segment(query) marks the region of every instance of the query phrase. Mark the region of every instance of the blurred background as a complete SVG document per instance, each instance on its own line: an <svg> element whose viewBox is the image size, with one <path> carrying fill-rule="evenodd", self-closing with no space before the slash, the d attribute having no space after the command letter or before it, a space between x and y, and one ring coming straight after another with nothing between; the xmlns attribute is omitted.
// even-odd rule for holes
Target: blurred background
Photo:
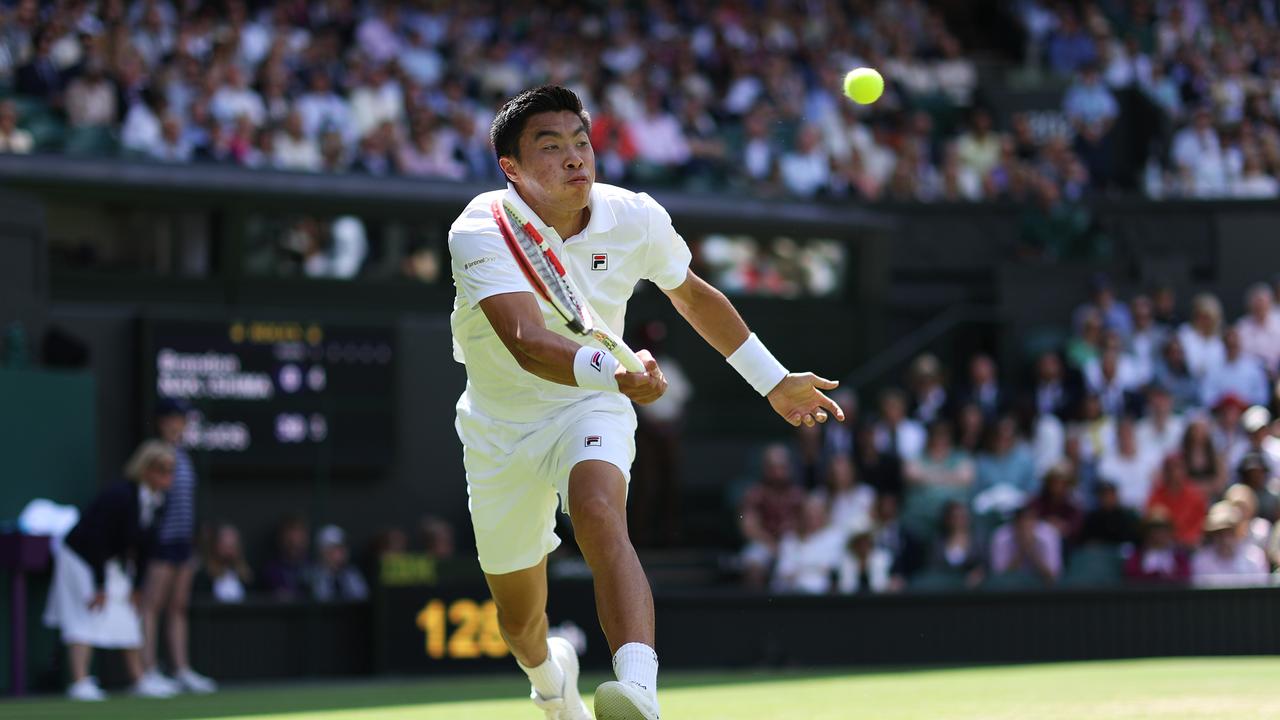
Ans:
<svg viewBox="0 0 1280 720"><path fill-rule="evenodd" d="M0 3L0 519L4 524L0 691L59 691L67 672L58 634L40 621L50 580L48 513L24 512L37 497L83 510L167 416L185 420L178 443L193 471L191 666L219 680L512 669L504 649L467 634L487 621L452 413L465 373L450 357L448 227L468 199L503 182L486 137L495 108L522 88L553 82L575 89L590 111L600 180L653 194L694 251L694 269L726 292L783 363L840 379L847 423L797 431L780 422L652 287L637 287L625 329L634 347L654 350L672 382L664 401L642 409L630 507L632 532L658 596L664 667L1002 661L1280 651L1271 590L1280 554L1280 423L1275 421L1280 352L1280 6L1273 0L622 2L17 0ZM590 602L589 577L563 520L564 548L552 557L552 624L578 641L590 666L608 666ZM839 91L844 72L862 65L881 70L887 92L874 106L854 106ZM125 682L124 672L105 667L103 684Z"/></svg>

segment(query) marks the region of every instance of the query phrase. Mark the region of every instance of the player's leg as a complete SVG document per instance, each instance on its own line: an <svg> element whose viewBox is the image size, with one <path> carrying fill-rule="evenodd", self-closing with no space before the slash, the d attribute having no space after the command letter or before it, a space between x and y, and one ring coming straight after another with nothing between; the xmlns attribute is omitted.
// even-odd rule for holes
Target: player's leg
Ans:
<svg viewBox="0 0 1280 720"><path fill-rule="evenodd" d="M510 573L495 575L484 575L497 608L499 625L503 637L515 658L523 667L532 668L542 665L547 659L547 638L548 624L546 612L547 594L546 561L545 556L536 566Z"/></svg>
<svg viewBox="0 0 1280 720"><path fill-rule="evenodd" d="M639 643L654 647L654 607L649 583L629 538L626 510L627 482L619 467L601 460L587 460L576 464L570 472L568 505L576 539L593 576L597 610L602 628L614 654L627 643Z"/></svg>

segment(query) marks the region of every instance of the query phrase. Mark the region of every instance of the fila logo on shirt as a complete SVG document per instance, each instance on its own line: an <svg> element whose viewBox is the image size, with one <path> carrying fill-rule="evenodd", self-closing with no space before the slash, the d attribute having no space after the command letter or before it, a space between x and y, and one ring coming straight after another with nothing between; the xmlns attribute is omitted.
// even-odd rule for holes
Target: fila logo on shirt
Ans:
<svg viewBox="0 0 1280 720"><path fill-rule="evenodd" d="M586 436L584 440L584 447L602 447L602 437L597 435L592 435L590 436Z"/></svg>
<svg viewBox="0 0 1280 720"><path fill-rule="evenodd" d="M592 356L590 360L590 366L595 370L599 372L602 371L602 366L604 355L603 351L596 351Z"/></svg>
<svg viewBox="0 0 1280 720"><path fill-rule="evenodd" d="M608 258L607 253L593 253L591 257L591 267L593 271L606 271L608 268Z"/></svg>

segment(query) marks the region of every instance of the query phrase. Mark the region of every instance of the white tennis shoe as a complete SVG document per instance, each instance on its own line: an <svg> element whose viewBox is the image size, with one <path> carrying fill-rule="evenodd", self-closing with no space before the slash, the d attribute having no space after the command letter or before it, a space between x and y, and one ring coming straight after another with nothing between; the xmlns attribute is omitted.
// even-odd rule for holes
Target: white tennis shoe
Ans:
<svg viewBox="0 0 1280 720"><path fill-rule="evenodd" d="M597 689L594 701L597 720L660 720L658 703L654 693L634 683L615 681L604 682Z"/></svg>
<svg viewBox="0 0 1280 720"><path fill-rule="evenodd" d="M542 698L535 689L532 694L533 703L545 712L546 720L593 720L589 710L583 701L578 690L579 662L576 652L571 644L563 638L553 637L548 640L549 653L563 672L564 682L560 697L550 698Z"/></svg>
<svg viewBox="0 0 1280 720"><path fill-rule="evenodd" d="M67 695L70 700L84 702L99 702L107 699L105 692L97 685L96 678L92 677L87 677L73 684L68 688Z"/></svg>

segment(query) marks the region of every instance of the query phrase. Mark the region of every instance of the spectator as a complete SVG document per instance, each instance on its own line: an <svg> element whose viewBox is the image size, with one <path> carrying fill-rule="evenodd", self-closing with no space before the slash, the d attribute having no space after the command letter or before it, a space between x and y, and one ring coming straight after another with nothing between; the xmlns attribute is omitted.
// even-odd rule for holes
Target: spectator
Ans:
<svg viewBox="0 0 1280 720"><path fill-rule="evenodd" d="M1082 544L1086 545L1095 543L1114 546L1125 546L1137 543L1140 538L1140 530L1139 517L1134 510L1121 504L1117 486L1104 480L1095 484L1096 498L1096 506L1085 516L1080 539Z"/></svg>
<svg viewBox="0 0 1280 720"><path fill-rule="evenodd" d="M857 476L865 483L875 490L877 496L890 495L900 499L903 493L902 461L898 456L881 452L876 442L876 427L869 423L860 423L857 427L854 448L854 456Z"/></svg>
<svg viewBox="0 0 1280 720"><path fill-rule="evenodd" d="M816 595L830 593L833 573L840 564L845 532L830 524L826 503L820 497L812 497L804 503L799 524L791 531L784 534L778 545L776 566L771 587L777 592L812 594ZM888 562L886 558L884 570L887 576Z"/></svg>
<svg viewBox="0 0 1280 720"><path fill-rule="evenodd" d="M905 461L904 479L907 486L903 514L908 531L919 537L928 537L934 529L942 508L948 500L966 501L976 478L973 459L953 446L952 428L949 422L939 421L930 426L925 450L917 459Z"/></svg>
<svg viewBox="0 0 1280 720"><path fill-rule="evenodd" d="M1132 328L1125 351L1132 360L1140 382L1144 384L1151 382L1159 356L1160 351L1164 344L1167 333L1155 320L1153 303L1147 295L1138 295L1131 302Z"/></svg>
<svg viewBox="0 0 1280 720"><path fill-rule="evenodd" d="M1096 312L1102 321L1103 329L1113 331L1119 334L1122 340L1130 337L1133 331L1134 318L1129 308L1117 299L1110 278L1102 273L1093 277L1091 281L1091 295L1090 302L1076 309L1073 319L1077 327L1081 326L1091 312Z"/></svg>
<svg viewBox="0 0 1280 720"><path fill-rule="evenodd" d="M301 117L304 133L310 137L319 137L328 132L335 132L344 140L355 141L356 130L351 118L350 106L344 98L333 91L331 78L327 72L316 70L311 73L309 81L309 90L297 99L295 108Z"/></svg>
<svg viewBox="0 0 1280 720"><path fill-rule="evenodd" d="M1036 514L1055 528L1063 542L1070 546L1075 544L1079 539L1084 520L1084 512L1072 497L1074 476L1074 469L1071 464L1064 462L1050 469L1043 479L1042 487L1039 493L1032 501Z"/></svg>
<svg viewBox="0 0 1280 720"><path fill-rule="evenodd" d="M1051 33L1048 41L1047 54L1049 68L1058 75L1067 76L1096 61L1098 54L1094 40L1082 26L1072 10L1068 10L1060 13L1058 27Z"/></svg>
<svg viewBox="0 0 1280 720"><path fill-rule="evenodd" d="M1175 412L1182 412L1200 405L1199 380L1188 363L1182 342L1176 337L1172 337L1165 343L1160 363L1156 367L1154 382L1165 388L1172 396Z"/></svg>
<svg viewBox="0 0 1280 720"><path fill-rule="evenodd" d="M1264 406L1255 406L1245 411L1240 421L1240 426L1246 436L1246 442L1236 447L1235 452L1227 458L1228 466L1233 472L1247 454L1261 454L1269 468L1280 469L1280 439L1272 434L1272 417L1270 411ZM1232 479L1239 479L1238 474L1234 474Z"/></svg>
<svg viewBox="0 0 1280 720"><path fill-rule="evenodd" d="M1147 504L1147 512L1152 512L1162 508L1173 524L1175 538L1181 546L1192 549L1200 544L1207 505L1204 492L1188 479L1185 462L1180 455L1170 455L1164 461L1157 484Z"/></svg>
<svg viewBox="0 0 1280 720"><path fill-rule="evenodd" d="M839 563L836 587L841 594L880 594L900 591L904 585L902 578L893 573L893 558L887 549L875 545L873 534L867 526L856 530L849 538L843 558Z"/></svg>
<svg viewBox="0 0 1280 720"><path fill-rule="evenodd" d="M34 139L30 132L19 127L19 116L17 105L11 100L2 100L0 104L0 153L29 154L34 150Z"/></svg>
<svg viewBox="0 0 1280 720"><path fill-rule="evenodd" d="M976 462L975 507L981 512L991 508L1005 510L1012 510L1026 503L1035 491L1036 487L1034 460L1028 447L1018 436L1016 423L1012 417L1006 416L998 420L991 426L984 453L979 455ZM994 493L1003 493L1005 500L994 500Z"/></svg>
<svg viewBox="0 0 1280 720"><path fill-rule="evenodd" d="M344 531L335 525L326 525L317 532L316 543L319 558L311 575L311 594L314 599L322 602L331 601L358 601L367 600L369 593L368 586L357 568L350 563L349 552Z"/></svg>
<svg viewBox="0 0 1280 720"><path fill-rule="evenodd" d="M905 393L896 389L883 391L880 397L880 421L876 424L875 441L877 449L884 453L896 456L907 462L919 457L924 448L926 436L923 426L908 417Z"/></svg>
<svg viewBox="0 0 1280 720"><path fill-rule="evenodd" d="M200 694L213 693L217 683L193 670L190 663L188 619L190 595L197 565L194 549L197 486L198 480L194 463L183 446L190 406L184 401L167 400L159 403L156 413L156 427L159 438L171 449L174 465L171 483L166 496L165 511L156 525L155 543L142 591L142 615L145 643L143 647L142 659L149 684ZM160 673L157 649L160 621L163 615L174 680Z"/></svg>
<svg viewBox="0 0 1280 720"><path fill-rule="evenodd" d="M830 187L831 161L820 144L820 136L818 128L813 125L803 125L800 130L794 148L783 155L779 161L779 171L784 187L793 195L805 198L811 198L825 191Z"/></svg>
<svg viewBox="0 0 1280 720"><path fill-rule="evenodd" d="M961 405L956 413L959 428L956 441L957 448L973 457L985 452L990 433L988 429L988 424L980 406L972 402Z"/></svg>
<svg viewBox="0 0 1280 720"><path fill-rule="evenodd" d="M1115 443L1115 431L1116 423L1113 417L1104 413L1099 396L1093 393L1087 393L1082 400L1079 420L1069 428L1069 440L1073 439L1077 442L1080 459L1086 463L1096 463L1111 453Z"/></svg>
<svg viewBox="0 0 1280 720"><path fill-rule="evenodd" d="M1192 122L1174 135L1171 150L1171 158L1178 173L1180 183L1188 195L1198 197L1213 197L1223 194L1227 186L1226 164L1218 134L1213 125L1212 117L1208 108L1197 108L1193 114Z"/></svg>
<svg viewBox="0 0 1280 720"><path fill-rule="evenodd" d="M239 603L244 601L247 589L252 583L252 573L244 557L239 530L234 525L222 524L215 529L212 545L208 550L204 561L202 584L216 601L224 603Z"/></svg>
<svg viewBox="0 0 1280 720"><path fill-rule="evenodd" d="M1261 518L1280 525L1280 485L1272 468L1263 455L1251 452L1243 458L1238 468L1240 479L1240 485L1253 491L1257 508L1257 513Z"/></svg>
<svg viewBox="0 0 1280 720"><path fill-rule="evenodd" d="M193 149L184 136L180 119L171 114L166 114L161 124L161 133L157 143L149 148L147 152L150 158L162 162L186 162L191 160L193 156Z"/></svg>
<svg viewBox="0 0 1280 720"><path fill-rule="evenodd" d="M84 74L74 80L68 85L66 95L66 108L69 124L73 127L109 127L117 121L116 89L101 63L93 60L86 68Z"/></svg>
<svg viewBox="0 0 1280 720"><path fill-rule="evenodd" d="M1140 386L1141 378L1131 359L1121 354L1120 346L1121 342L1117 333L1109 331L1106 336L1102 352L1097 358L1088 362L1084 368L1084 372L1089 392L1098 396L1104 413L1113 416L1122 415L1133 403L1132 392Z"/></svg>
<svg viewBox="0 0 1280 720"><path fill-rule="evenodd" d="M466 168L456 160L448 144L438 131L423 121L416 124L409 142L401 143L396 154L396 164L399 172L406 176L461 180L465 177Z"/></svg>
<svg viewBox="0 0 1280 720"><path fill-rule="evenodd" d="M901 585L918 570L923 561L923 549L919 541L906 530L899 518L899 501L897 496L890 494L877 495L873 519L874 546L886 550L892 559L891 571L891 584Z"/></svg>
<svg viewBox="0 0 1280 720"><path fill-rule="evenodd" d="M1004 390L999 386L998 370L994 360L987 354L977 354L970 359L967 385L956 394L956 404L972 402L979 406L987 422L992 422L1007 409L1008 404Z"/></svg>
<svg viewBox="0 0 1280 720"><path fill-rule="evenodd" d="M973 531L969 510L963 502L949 501L943 508L937 543L933 544L924 569L962 577L967 588L974 588L980 585L985 576L986 549L982 543L980 535Z"/></svg>
<svg viewBox="0 0 1280 720"><path fill-rule="evenodd" d="M1063 111L1066 118L1072 125L1077 134L1083 136L1106 136L1119 113L1119 106L1110 90L1102 81L1096 66L1090 65L1084 67L1064 95L1063 104Z"/></svg>
<svg viewBox="0 0 1280 720"><path fill-rule="evenodd" d="M368 135L385 123L395 127L405 115L405 106L402 88L393 78L388 68L382 65L376 65L365 72L352 91L349 98L352 118L356 134L363 137Z"/></svg>
<svg viewBox="0 0 1280 720"><path fill-rule="evenodd" d="M1218 498L1231 478L1230 472L1252 445L1249 434L1243 427L1242 420L1248 406L1240 397L1229 393L1221 398L1213 408L1213 422L1210 432L1211 440L1222 460L1222 473L1211 497Z"/></svg>
<svg viewBox="0 0 1280 720"><path fill-rule="evenodd" d="M1272 532L1272 523L1266 519L1258 516L1258 495L1250 488L1242 483L1230 486L1224 496L1224 501L1231 503L1235 506L1240 515L1240 522L1238 526L1241 541L1255 545L1265 552Z"/></svg>
<svg viewBox="0 0 1280 720"><path fill-rule="evenodd" d="M1032 506L1028 504L1017 511L1011 522L1000 527L993 536L991 551L991 572L996 575L1018 573L1033 576L1047 584L1055 582L1062 569L1062 539L1052 525L1041 520Z"/></svg>
<svg viewBox="0 0 1280 720"><path fill-rule="evenodd" d="M307 523L303 517L297 515L286 518L277 529L277 547L275 557L263 567L264 588L279 600L298 600L309 594L311 589L311 573L309 557L309 535Z"/></svg>
<svg viewBox="0 0 1280 720"><path fill-rule="evenodd" d="M1069 340L1066 350L1066 358L1073 369L1080 370L1087 366L1089 362L1097 358L1102 346L1103 332L1103 318L1101 312L1092 307L1088 307L1080 313L1075 336Z"/></svg>
<svg viewBox="0 0 1280 720"><path fill-rule="evenodd" d="M742 554L747 585L757 588L765 587L771 566L777 558L778 546L784 535L795 530L799 523L805 500L805 493L795 481L792 470L790 456L785 446L775 444L766 448L763 454L760 481L748 489L742 500L740 514L740 528L747 545Z"/></svg>
<svg viewBox="0 0 1280 720"><path fill-rule="evenodd" d="M41 32L36 39L33 53L29 61L17 69L15 87L20 94L47 98L53 107L61 107L63 103L63 94L66 88L66 74L52 56L53 36L54 28L47 28Z"/></svg>
<svg viewBox="0 0 1280 720"><path fill-rule="evenodd" d="M1054 351L1046 351L1041 353L1036 362L1034 393L1037 413L1041 415L1051 414L1064 421L1074 415L1081 395L1082 383L1078 375L1068 374L1060 355Z"/></svg>
<svg viewBox="0 0 1280 720"><path fill-rule="evenodd" d="M1203 418L1197 418L1188 424L1181 447L1181 454L1186 464L1189 477L1208 497L1216 497L1226 485L1228 479L1226 458L1215 446L1208 422Z"/></svg>
<svg viewBox="0 0 1280 720"><path fill-rule="evenodd" d="M1233 177L1229 184L1227 194L1235 198L1258 199L1269 199L1280 197L1280 184L1274 176L1267 174L1262 158L1255 152L1244 153L1242 168L1238 177Z"/></svg>
<svg viewBox="0 0 1280 720"><path fill-rule="evenodd" d="M913 362L909 373L912 402L911 416L920 423L927 425L939 419L948 406L948 392L943 382L941 365L934 355L926 353L917 356Z"/></svg>
<svg viewBox="0 0 1280 720"><path fill-rule="evenodd" d="M1130 580L1136 582L1183 584L1189 582L1191 577L1191 561L1189 553L1177 543L1173 524L1164 508L1153 508L1142 521L1142 546L1126 560L1124 575Z"/></svg>
<svg viewBox="0 0 1280 720"><path fill-rule="evenodd" d="M239 66L232 64L223 69L223 82L219 85L210 102L210 111L213 117L224 126L231 126L245 117L254 129L260 126L266 121L266 107L257 92L250 88L246 76Z"/></svg>
<svg viewBox="0 0 1280 720"><path fill-rule="evenodd" d="M956 152L961 166L979 177L986 177L995 167L1000 158L1002 137L993 131L993 122L990 114L985 108L977 108L971 113L969 129L955 140Z"/></svg>
<svg viewBox="0 0 1280 720"><path fill-rule="evenodd" d="M1236 325L1243 351L1258 360L1270 376L1274 378L1280 370L1280 313L1274 307L1274 296L1272 288L1264 283L1256 283L1250 287L1246 295L1248 313L1238 321Z"/></svg>
<svg viewBox="0 0 1280 720"><path fill-rule="evenodd" d="M1235 395L1250 405L1264 405L1269 402L1271 393L1270 384L1265 370L1257 358L1244 352L1239 331L1234 327L1229 327L1223 335L1224 358L1221 363L1208 369L1203 378L1201 390L1202 403L1206 406L1214 406L1226 395Z"/></svg>
<svg viewBox="0 0 1280 720"><path fill-rule="evenodd" d="M162 130L161 119L167 112L167 102L163 94L149 90L143 93L143 101L134 103L128 109L121 132L121 146L127 150L150 156L154 154L162 142Z"/></svg>
<svg viewBox="0 0 1280 720"><path fill-rule="evenodd" d="M399 31L400 20L398 6L393 2L382 2L377 5L376 10L358 25L356 32L357 45L366 57L378 64L391 62L398 57L403 47Z"/></svg>
<svg viewBox="0 0 1280 720"><path fill-rule="evenodd" d="M691 151L678 119L664 107L661 93L651 90L645 96L644 111L627 122L627 131L635 145L637 159L647 167L642 171L651 175L669 179L668 174L678 170L691 160Z"/></svg>
<svg viewBox="0 0 1280 720"><path fill-rule="evenodd" d="M1116 426L1116 440L1114 446L1103 456L1098 465L1097 477L1116 488L1119 503L1130 510L1139 511L1145 508L1150 497L1156 474L1168 453L1161 448L1141 444L1138 439L1138 432L1132 417L1126 416L1120 419Z"/></svg>
<svg viewBox="0 0 1280 720"><path fill-rule="evenodd" d="M872 512L875 501L875 491L869 486L859 482L855 465L849 457L844 455L833 455L827 461L825 486L815 492L814 496L824 503L832 526L842 532L842 539L847 537L856 528L870 525Z"/></svg>
<svg viewBox="0 0 1280 720"><path fill-rule="evenodd" d="M146 697L171 697L175 691L167 684L158 684L145 673L142 660L143 628L137 608L141 601L138 588L142 588L155 540L155 524L163 514L164 495L174 480L174 450L162 441L150 440L137 447L125 468L125 481L111 485L87 507L56 552L53 578L45 616L46 625L61 628L61 637L68 650L72 684L68 690L68 698L79 701L98 701L106 697L89 671L93 648L121 648L135 695ZM132 567L137 578L125 573Z"/></svg>
<svg viewBox="0 0 1280 720"><path fill-rule="evenodd" d="M1242 518L1235 504L1228 502L1219 502L1212 507L1204 521L1205 545L1195 553L1192 562L1192 578L1195 585L1202 587L1223 587L1266 586L1269 581L1269 564L1264 551L1253 543L1242 542L1239 527Z"/></svg>
<svg viewBox="0 0 1280 720"><path fill-rule="evenodd" d="M306 134L301 113L295 110L288 114L282 129L275 133L273 146L274 150L273 165L279 169L312 172L321 170L322 160L318 143L313 137Z"/></svg>
<svg viewBox="0 0 1280 720"><path fill-rule="evenodd" d="M1139 452L1152 453L1161 458L1180 449L1185 434L1186 422L1182 416L1174 412L1174 399L1168 388L1156 381L1148 386L1146 394L1146 416L1136 424L1136 441Z"/></svg>
<svg viewBox="0 0 1280 720"><path fill-rule="evenodd" d="M452 559L455 555L455 543L453 526L447 521L442 518L432 515L426 515L420 521L418 527L418 533L423 553L437 560L445 560Z"/></svg>

